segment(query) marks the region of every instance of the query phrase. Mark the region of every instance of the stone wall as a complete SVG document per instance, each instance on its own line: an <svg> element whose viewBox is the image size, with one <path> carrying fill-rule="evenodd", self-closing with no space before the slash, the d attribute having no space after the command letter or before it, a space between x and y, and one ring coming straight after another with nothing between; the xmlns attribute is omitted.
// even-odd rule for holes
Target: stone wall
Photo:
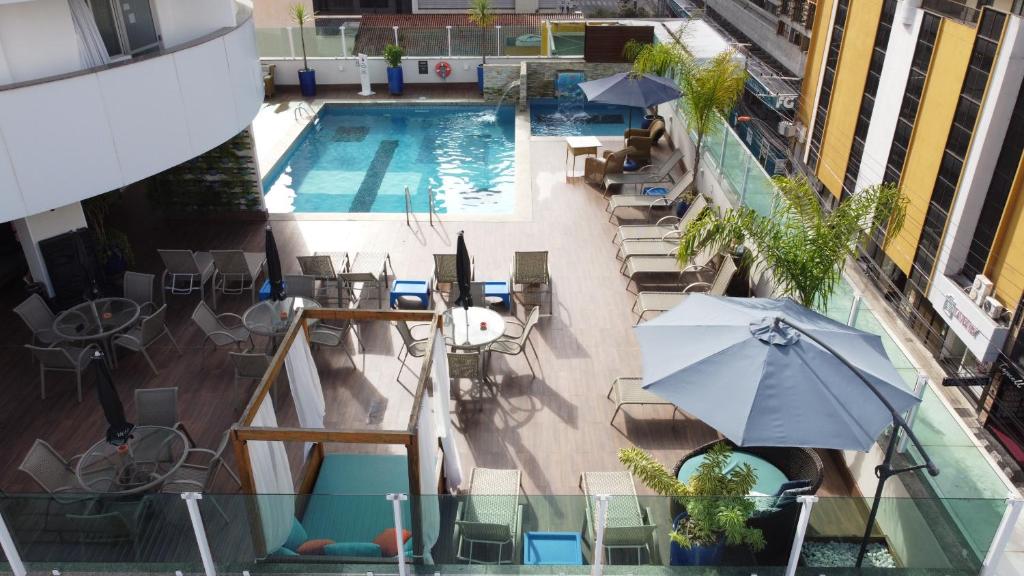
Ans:
<svg viewBox="0 0 1024 576"><path fill-rule="evenodd" d="M529 98L555 98L554 84L556 73L566 71L583 71L587 80L599 79L618 73L631 71L632 67L629 63L589 63L581 60L533 61L527 63L527 94Z"/></svg>
<svg viewBox="0 0 1024 576"><path fill-rule="evenodd" d="M520 63L512 64L488 64L484 66L484 100L491 103L496 103L508 85L512 82L520 79ZM514 90L509 94L509 98L514 99L520 94Z"/></svg>

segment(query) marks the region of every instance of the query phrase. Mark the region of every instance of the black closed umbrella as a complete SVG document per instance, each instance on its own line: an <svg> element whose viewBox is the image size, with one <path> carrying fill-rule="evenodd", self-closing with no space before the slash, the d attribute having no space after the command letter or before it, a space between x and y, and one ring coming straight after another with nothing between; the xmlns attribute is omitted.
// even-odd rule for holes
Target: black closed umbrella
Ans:
<svg viewBox="0 0 1024 576"><path fill-rule="evenodd" d="M464 231L459 231L457 239L456 266L456 272L458 292L458 296L455 300L455 304L466 310L473 306L471 291L471 283L472 279L471 262L465 242L464 237Z"/></svg>
<svg viewBox="0 0 1024 576"><path fill-rule="evenodd" d="M96 350L91 361L95 370L97 396L108 424L106 438L109 443L116 446L126 444L135 426L126 420L123 407L103 354Z"/></svg>
<svg viewBox="0 0 1024 576"><path fill-rule="evenodd" d="M270 289L270 300L275 301L280 301L284 299L286 295L284 285L280 259L275 239L273 233L272 228L269 224L266 228L265 246L267 273Z"/></svg>

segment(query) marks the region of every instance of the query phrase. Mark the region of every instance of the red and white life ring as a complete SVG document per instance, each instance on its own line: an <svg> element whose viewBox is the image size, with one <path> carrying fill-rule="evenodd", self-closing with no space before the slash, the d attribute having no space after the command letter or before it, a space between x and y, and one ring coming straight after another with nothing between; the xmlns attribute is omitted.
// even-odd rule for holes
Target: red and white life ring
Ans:
<svg viewBox="0 0 1024 576"><path fill-rule="evenodd" d="M435 69L436 74L441 78L445 79L450 76L452 72L452 68L450 64L445 61L441 61L436 64Z"/></svg>

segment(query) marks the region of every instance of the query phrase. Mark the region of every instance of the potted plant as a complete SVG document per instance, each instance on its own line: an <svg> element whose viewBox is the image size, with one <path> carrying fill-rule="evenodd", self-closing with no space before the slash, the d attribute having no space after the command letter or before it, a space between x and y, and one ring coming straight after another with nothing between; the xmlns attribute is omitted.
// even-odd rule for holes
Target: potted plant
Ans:
<svg viewBox="0 0 1024 576"><path fill-rule="evenodd" d="M477 75L478 87L480 94L483 94L484 88L484 66L486 63L486 47L485 29L491 26L494 20L494 15L491 11L490 0L472 0L468 16L469 20L479 27L481 31L481 49L482 63L477 66Z"/></svg>
<svg viewBox="0 0 1024 576"><path fill-rule="evenodd" d="M393 95L401 95L403 91L404 85L403 71L401 65L401 60L404 53L400 46L392 44L387 44L384 49L383 56L388 65L387 70L387 74L389 93Z"/></svg>
<svg viewBox="0 0 1024 576"><path fill-rule="evenodd" d="M745 463L726 470L731 454L731 448L724 442L715 445L707 451L695 474L686 483L677 479L649 454L637 448L622 449L619 453L619 461L647 486L659 494L674 498L685 510L676 516L670 536L672 544L672 565L714 565L719 563L726 545L746 545L755 551L764 548L765 540L761 530L749 527L746 523L756 510L756 504L748 496L756 481L756 474L749 464Z"/></svg>
<svg viewBox="0 0 1024 576"><path fill-rule="evenodd" d="M304 26L313 20L313 14L301 3L296 3L289 6L289 13L291 18L298 26L300 30L300 42L302 51L303 63L303 67L298 71L298 75L301 93L303 97L310 98L316 96L316 86L315 71L309 68L307 58L304 36Z"/></svg>

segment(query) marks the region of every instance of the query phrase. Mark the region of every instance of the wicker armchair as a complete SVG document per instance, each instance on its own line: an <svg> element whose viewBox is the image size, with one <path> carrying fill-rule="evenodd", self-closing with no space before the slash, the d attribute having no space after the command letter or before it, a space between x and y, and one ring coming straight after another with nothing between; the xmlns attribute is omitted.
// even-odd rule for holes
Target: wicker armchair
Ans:
<svg viewBox="0 0 1024 576"><path fill-rule="evenodd" d="M624 137L626 141L626 146L634 149L634 152L630 155L634 160L643 161L650 161L652 148L657 145L659 141L665 134L665 123L661 120L654 120L647 129L630 129L625 132Z"/></svg>
<svg viewBox="0 0 1024 576"><path fill-rule="evenodd" d="M605 178L608 174L618 174L623 172L623 168L627 155L633 155L634 150L628 147L618 151L605 151L602 158L590 157L586 157L584 177L586 182L603 187Z"/></svg>

